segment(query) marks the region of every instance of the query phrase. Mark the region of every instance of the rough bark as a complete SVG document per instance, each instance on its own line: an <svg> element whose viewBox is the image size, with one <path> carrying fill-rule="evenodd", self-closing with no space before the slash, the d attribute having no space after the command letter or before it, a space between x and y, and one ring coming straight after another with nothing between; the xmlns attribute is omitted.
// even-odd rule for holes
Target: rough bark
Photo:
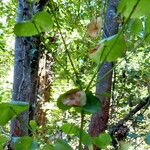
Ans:
<svg viewBox="0 0 150 150"><path fill-rule="evenodd" d="M108 121L109 117L110 97L102 96L98 96L98 97L102 103L102 110L92 116L91 121L89 127L89 134L92 136L96 136L105 131L107 128ZM119 24L118 25L116 11L119 0L108 0L107 10L105 19L104 32L104 38L111 36L117 33ZM112 76L112 72L110 72L100 83L99 80L101 77L112 69L113 65L111 62L105 62L101 68L100 69L97 78L96 93L97 95L103 93L111 93ZM95 146L94 147L94 150L97 150L100 149Z"/></svg>
<svg viewBox="0 0 150 150"><path fill-rule="evenodd" d="M29 51L32 49L32 45L29 43L28 42L30 38L20 37L16 37L15 46L15 50L14 69L14 77L13 90L12 101L20 102L21 101L29 103L30 95L30 82L31 84L30 77L30 62ZM11 123L11 135L14 136L21 136L26 135L28 134L28 130L27 126L29 118L28 113L29 113L29 109L18 116L16 117L18 118L13 119ZM18 9L17 13L18 13L16 21L19 22L20 22L31 19L32 13L30 10L31 9L31 5L23 0L19 0L18 3Z"/></svg>
<svg viewBox="0 0 150 150"><path fill-rule="evenodd" d="M33 37L16 37L15 46L14 68L14 81L13 86L12 101L17 103L21 102L25 102L30 105L29 106L29 110L26 111L17 116L16 118L11 121L11 137L17 137L27 135L30 133L28 126L28 122L34 118L34 114L37 96L37 84L38 70L40 51L40 36L35 36ZM18 0L18 6L16 22L20 22L28 20L30 20L34 13L35 13L42 10L48 1L49 0L42 1L42 5L40 2L34 4L29 2L26 0Z"/></svg>
<svg viewBox="0 0 150 150"><path fill-rule="evenodd" d="M38 79L38 95L36 111L36 116L35 114L36 119L35 119L38 124L39 125L43 127L43 129L47 121L46 115L46 111L48 110L44 110L42 109L45 103L46 104L49 100L51 95L50 90L51 92L51 86L52 82L53 74L52 70L53 60L52 56L51 56L46 52L42 54L40 60L39 70Z"/></svg>

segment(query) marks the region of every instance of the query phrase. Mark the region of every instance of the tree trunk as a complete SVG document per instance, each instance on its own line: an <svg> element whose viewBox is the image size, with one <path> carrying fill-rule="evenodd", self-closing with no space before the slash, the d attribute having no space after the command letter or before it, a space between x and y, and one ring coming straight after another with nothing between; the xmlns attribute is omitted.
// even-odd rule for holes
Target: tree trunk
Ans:
<svg viewBox="0 0 150 150"><path fill-rule="evenodd" d="M105 131L107 128L108 121L109 117L110 97L102 96L98 96L98 97L102 103L102 110L92 116L91 121L89 127L89 134L92 136L96 136ZM102 37L106 38L115 34L118 32L118 25L116 14L117 7L119 0L108 0L107 10L105 20L104 32L104 36ZM105 62L101 68L100 68L97 79L96 92L96 94L109 93L111 93L112 75L112 70L100 83L99 80L105 74L112 69L113 65L113 63L109 62ZM100 149L95 146L94 147L94 150L97 150Z"/></svg>
<svg viewBox="0 0 150 150"><path fill-rule="evenodd" d="M27 135L31 132L30 131L28 127L29 120L32 120L34 117L34 113L36 104L37 94L37 89L38 69L39 64L40 48L40 36L36 36L32 37L16 37L15 46L14 70L14 79L13 88L12 101L18 103L23 102L29 104L29 110L26 111L17 116L16 118L11 121L11 137L17 137ZM18 0L18 4L17 17L16 22L18 23L23 21L30 20L34 13L41 11L44 7L48 0L41 0L37 3L34 4L26 0Z"/></svg>
<svg viewBox="0 0 150 150"><path fill-rule="evenodd" d="M52 70L53 60L52 56L51 56L46 52L42 54L40 60L39 66L38 83L38 95L36 111L35 119L38 124L38 125L43 127L43 130L46 130L45 126L47 121L46 115L46 111L48 110L43 110L42 107L48 102L51 97L51 89L53 74Z"/></svg>

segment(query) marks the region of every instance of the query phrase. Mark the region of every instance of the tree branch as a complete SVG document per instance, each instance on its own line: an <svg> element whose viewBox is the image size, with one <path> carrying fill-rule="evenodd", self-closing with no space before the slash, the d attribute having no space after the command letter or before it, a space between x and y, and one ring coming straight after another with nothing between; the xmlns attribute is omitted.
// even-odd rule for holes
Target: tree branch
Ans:
<svg viewBox="0 0 150 150"><path fill-rule="evenodd" d="M141 101L140 101L138 105L134 108L122 119L117 123L110 128L109 132L113 140L113 146L116 146L117 144L117 142L115 138L117 138L117 140L121 140L125 138L126 138L127 134L129 130L128 127L127 128L124 124L130 119L140 110L141 110L144 106L146 110L147 108L150 104L150 96L148 96L148 97ZM118 135L119 133L119 137Z"/></svg>
<svg viewBox="0 0 150 150"><path fill-rule="evenodd" d="M140 110L145 106L148 107L150 103L150 96L149 96L144 100L140 101L138 105L133 109L122 119L115 125L113 126L117 126L120 125L118 126L122 125L127 121Z"/></svg>
<svg viewBox="0 0 150 150"><path fill-rule="evenodd" d="M46 5L48 5L46 4L50 1L48 0L39 0L38 4L39 2L39 6L43 6L42 7Z"/></svg>
<svg viewBox="0 0 150 150"><path fill-rule="evenodd" d="M50 0L39 0L39 2L35 3L35 7L34 5L35 9L34 8L35 12L38 12L44 9L44 8L48 3Z"/></svg>

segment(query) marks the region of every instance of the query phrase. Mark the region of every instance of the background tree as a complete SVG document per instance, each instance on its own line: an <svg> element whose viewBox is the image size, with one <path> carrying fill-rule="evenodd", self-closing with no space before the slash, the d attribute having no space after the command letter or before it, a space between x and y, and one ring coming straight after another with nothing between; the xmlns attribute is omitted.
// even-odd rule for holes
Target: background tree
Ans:
<svg viewBox="0 0 150 150"><path fill-rule="evenodd" d="M99 112L93 115L91 121L89 131L90 135L95 136L96 136L103 132L107 129L108 120L109 118L110 100L110 96L108 96L109 94L111 95L112 75L113 70L113 63L111 62L105 62L100 68L97 79L96 90L96 94L99 98L102 103L102 110ZM104 29L103 38L106 38L114 35L117 34L118 30L119 22L118 24L119 17L117 17L117 12L116 12L119 1L120 0L108 0L107 7L106 15L105 18ZM102 77L108 73L108 75L106 75L104 79L101 80ZM106 94L106 96L101 96L99 95L103 95ZM99 148L97 148L95 147L95 150Z"/></svg>
<svg viewBox="0 0 150 150"><path fill-rule="evenodd" d="M22 136L30 134L28 125L29 121L34 119L37 95L38 88L37 85L38 73L39 61L41 53L40 44L41 43L40 36L28 37L21 37L17 36L16 38L15 47L15 52L14 73L13 95L12 101L14 101L18 103L20 102L24 102L28 104L29 104L29 110L28 110L24 112L11 122L11 133L12 137L17 136ZM45 6L48 1L31 2L29 1L23 0L19 0L18 2L17 23L24 21L30 20L33 15L34 14L42 10Z"/></svg>

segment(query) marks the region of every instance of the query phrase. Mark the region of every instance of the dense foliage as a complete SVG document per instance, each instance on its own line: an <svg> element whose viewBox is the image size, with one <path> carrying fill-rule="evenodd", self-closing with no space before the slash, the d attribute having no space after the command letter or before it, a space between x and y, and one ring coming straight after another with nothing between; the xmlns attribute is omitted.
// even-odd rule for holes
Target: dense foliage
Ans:
<svg viewBox="0 0 150 150"><path fill-rule="evenodd" d="M33 132L33 137L26 136L21 138L17 137L13 139L15 150L26 149L58 150L62 149L66 150L77 149L79 144L79 148L82 148L81 143L91 149L91 145L94 144L103 149L114 149L111 145L112 138L109 134L109 130L93 138L87 133L90 115L101 110L101 104L97 99L95 95L96 76L99 67L106 61L114 61L113 85L111 99L109 128L123 118L131 110L148 96L150 91L150 63L149 59L150 27L149 0L130 0L132 1L121 0L118 7L118 12L121 17L117 19L121 24L117 35L108 38L102 39L103 32L101 29L97 37L90 37L87 32L87 25L94 19L100 16L102 19L101 26L103 27L106 8L107 4L101 1L89 0L78 1L69 0L65 1L61 0L55 0L50 2L45 10L34 15L31 20L21 23L15 24L15 11L17 3L11 0L8 2L0 1L0 12L1 16L0 25L0 99L0 119L1 132L0 137L0 148L2 148L9 139L9 131L8 122L15 116L29 107L22 103L18 104L12 103L5 103L10 101L11 95L11 85L8 77L12 72L13 49L14 42L10 43L14 38L14 34L18 36L32 36L40 34L45 51L52 57L54 62L53 67L53 83L51 89L51 95L48 102L41 108L46 111L47 123L45 126L39 126L35 120L30 121L29 127ZM148 110L149 101L148 104L129 120L125 125L130 129L126 138L118 142L121 150L125 150L130 148L135 150L138 146L141 149L150 149L150 114ZM70 104L69 98L79 93L83 96L78 99L83 102L83 104L75 102ZM102 93L106 96L111 96L107 93ZM29 3L33 2L29 0Z"/></svg>

